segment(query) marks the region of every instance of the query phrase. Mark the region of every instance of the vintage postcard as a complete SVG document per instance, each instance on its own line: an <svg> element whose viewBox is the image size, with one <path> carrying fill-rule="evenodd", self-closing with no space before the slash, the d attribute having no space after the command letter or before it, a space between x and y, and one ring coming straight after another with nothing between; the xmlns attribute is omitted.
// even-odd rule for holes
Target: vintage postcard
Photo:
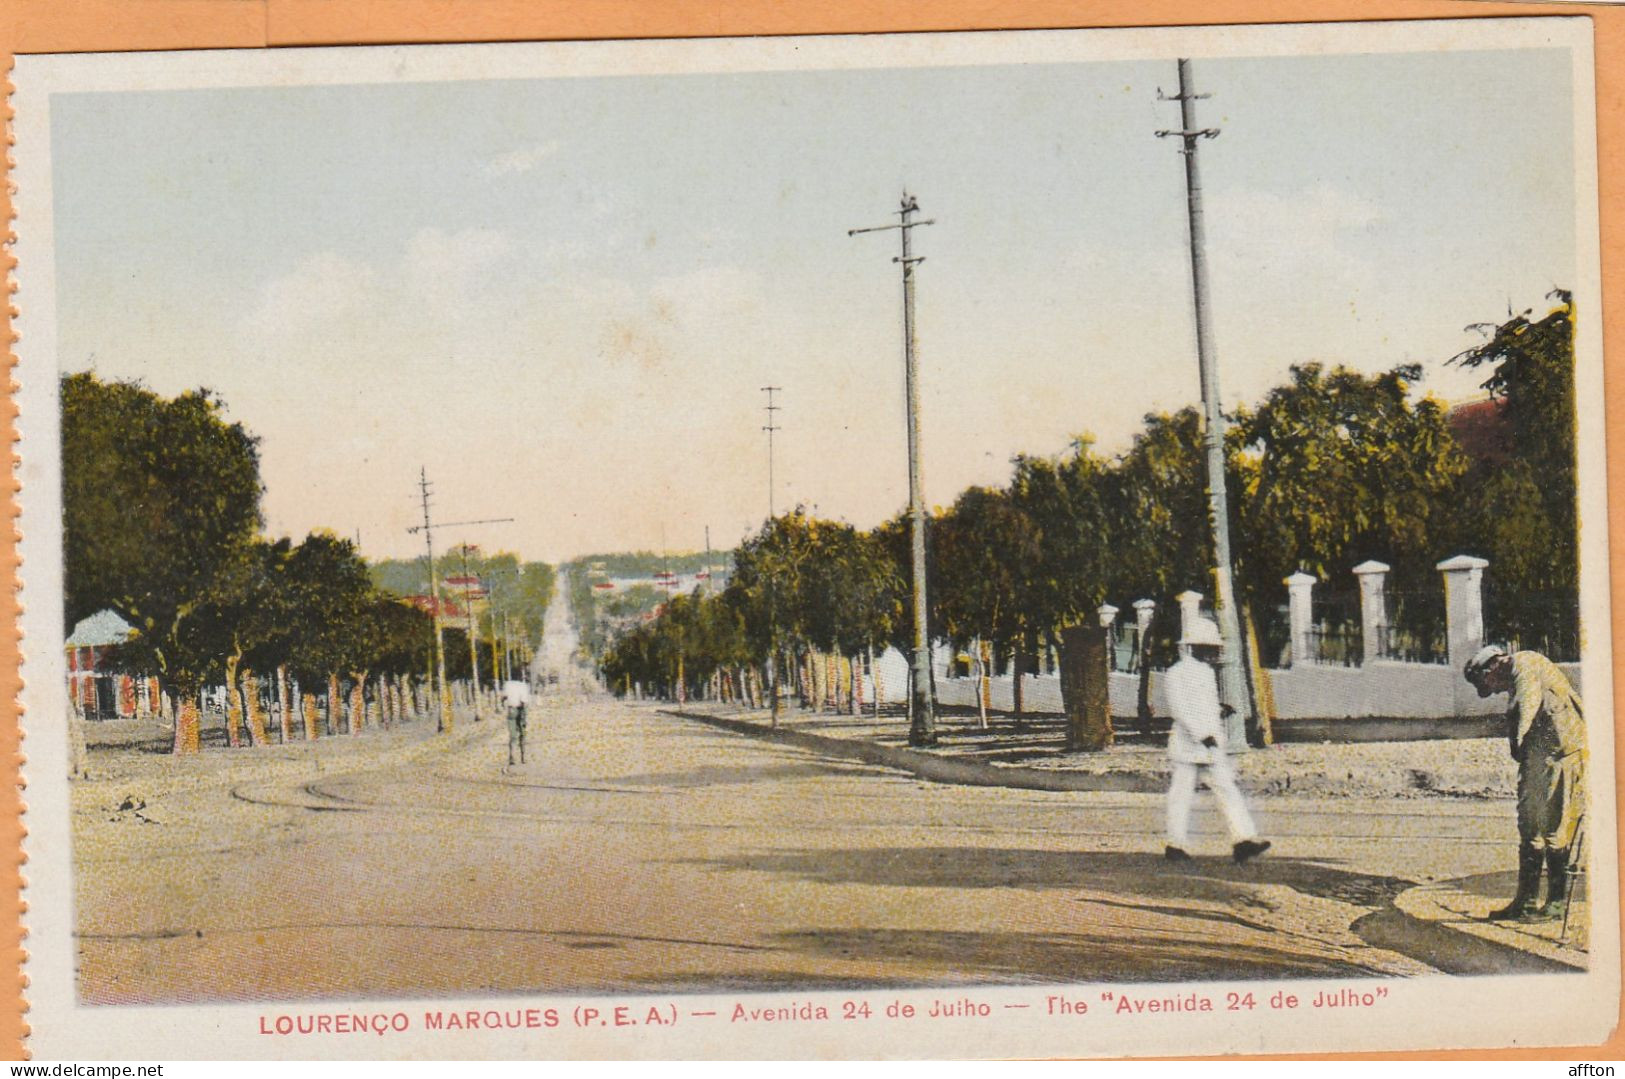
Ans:
<svg viewBox="0 0 1625 1079"><path fill-rule="evenodd" d="M1592 36L1583 17L1434 22L18 57L14 82L30 1049L38 1058L1069 1057L1579 1045L1607 1038L1619 1011L1620 961Z"/></svg>

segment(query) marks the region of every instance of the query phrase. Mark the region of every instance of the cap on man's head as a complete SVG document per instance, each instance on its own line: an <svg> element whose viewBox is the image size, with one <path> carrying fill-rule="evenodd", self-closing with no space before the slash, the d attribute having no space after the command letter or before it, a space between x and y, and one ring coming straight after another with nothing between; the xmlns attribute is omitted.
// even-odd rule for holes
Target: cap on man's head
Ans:
<svg viewBox="0 0 1625 1079"><path fill-rule="evenodd" d="M1188 624L1179 644L1194 647L1198 646L1223 647L1223 641L1217 625L1211 620L1204 617L1197 617Z"/></svg>
<svg viewBox="0 0 1625 1079"><path fill-rule="evenodd" d="M1464 666L1464 676L1470 680L1474 680L1498 660L1507 657L1505 649L1497 645L1486 645L1471 657Z"/></svg>

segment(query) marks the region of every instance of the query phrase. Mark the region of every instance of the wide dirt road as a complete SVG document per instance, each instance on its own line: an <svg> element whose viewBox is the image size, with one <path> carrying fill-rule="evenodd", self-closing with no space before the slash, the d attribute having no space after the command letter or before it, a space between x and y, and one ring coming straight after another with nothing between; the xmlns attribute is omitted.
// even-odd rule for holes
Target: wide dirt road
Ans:
<svg viewBox="0 0 1625 1079"><path fill-rule="evenodd" d="M1505 806L1428 802L1399 807L1278 798L1259 801L1260 818L1277 847L1257 864L1236 868L1205 794L1197 825L1209 854L1183 870L1162 863L1157 795L1075 794L945 786L743 737L599 694L544 695L534 707L530 764L507 769L505 734L495 718L436 736L429 725L252 751L216 751L190 763L129 753L101 761L104 778L75 787L81 996L89 1002L259 999L538 991L756 989L1360 975L1543 969L1522 953L1409 919L1389 905L1413 881L1504 871L1514 845ZM139 813L118 808L128 794L147 804Z"/></svg>

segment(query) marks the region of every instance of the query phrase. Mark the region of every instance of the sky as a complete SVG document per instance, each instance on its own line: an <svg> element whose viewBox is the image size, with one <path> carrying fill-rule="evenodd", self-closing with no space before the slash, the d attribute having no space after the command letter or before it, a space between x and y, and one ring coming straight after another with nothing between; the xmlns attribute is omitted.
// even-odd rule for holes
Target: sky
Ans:
<svg viewBox="0 0 1625 1079"><path fill-rule="evenodd" d="M1144 415L1198 400L1182 158L1155 130L1178 126L1173 60L933 68L568 78L54 95L51 105L59 365L175 392L207 385L260 440L267 526L277 536L322 528L357 535L368 557L415 557L418 470L427 470L439 519L516 518L437 535L552 560L617 549L730 547L761 524L769 499L762 385L779 386L773 500L871 527L907 504L899 274L895 232L849 237L847 229L892 222L905 187L935 223L915 231L925 497L943 506L967 485L1005 482L1014 453L1058 454L1083 433L1107 453L1124 450ZM1201 146L1219 383L1227 406L1253 401L1311 359L1374 371L1421 362L1424 389L1452 401L1475 396L1480 378L1443 363L1481 338L1464 327L1545 305L1548 291L1577 283L1572 86L1567 49L1196 60L1201 122L1223 132Z"/></svg>

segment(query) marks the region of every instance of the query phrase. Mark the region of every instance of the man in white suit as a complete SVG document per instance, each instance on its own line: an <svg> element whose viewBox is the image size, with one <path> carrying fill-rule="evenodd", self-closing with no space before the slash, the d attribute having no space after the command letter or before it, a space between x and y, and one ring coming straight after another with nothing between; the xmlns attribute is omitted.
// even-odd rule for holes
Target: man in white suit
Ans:
<svg viewBox="0 0 1625 1079"><path fill-rule="evenodd" d="M1259 839L1250 811L1236 781L1234 766L1226 750L1216 670L1223 643L1216 624L1207 618L1195 618L1180 642L1189 652L1164 673L1164 685L1173 723L1168 745L1173 772L1166 805L1167 844L1164 856L1171 861L1189 861L1189 819L1199 777L1205 780L1218 799L1233 841L1232 857L1240 865L1269 849L1269 841Z"/></svg>

